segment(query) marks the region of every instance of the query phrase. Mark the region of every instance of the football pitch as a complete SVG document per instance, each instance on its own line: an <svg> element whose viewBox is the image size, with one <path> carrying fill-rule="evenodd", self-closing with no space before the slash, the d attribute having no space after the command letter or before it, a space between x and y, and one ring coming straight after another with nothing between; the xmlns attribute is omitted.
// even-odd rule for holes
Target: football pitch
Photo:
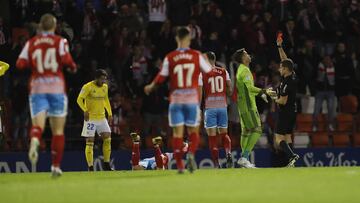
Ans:
<svg viewBox="0 0 360 203"><path fill-rule="evenodd" d="M360 167L335 167L331 168L289 168L267 169L224 169L218 170L210 169L198 170L193 174L187 173L179 175L174 170L164 171L126 171L104 172L65 172L62 177L55 179L50 179L50 173L0 174L0 203L16 203L20 202L27 203L56 203L61 202L68 203L97 202L106 203L110 202L125 203L139 202L143 203L164 202L168 203L187 202L205 203L220 202L235 202L244 203L255 202L264 203L275 202L298 203L312 202L317 203L324 202L345 203L360 202Z"/></svg>

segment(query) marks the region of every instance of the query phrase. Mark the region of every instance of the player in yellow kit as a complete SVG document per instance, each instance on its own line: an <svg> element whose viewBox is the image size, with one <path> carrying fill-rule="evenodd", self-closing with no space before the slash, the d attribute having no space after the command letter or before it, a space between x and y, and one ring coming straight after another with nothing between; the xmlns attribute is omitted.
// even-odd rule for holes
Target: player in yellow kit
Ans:
<svg viewBox="0 0 360 203"><path fill-rule="evenodd" d="M95 135L96 131L100 137L101 136L103 140L103 154L104 160L103 169L109 171L114 169L110 166L111 144L111 131L108 123L112 118L112 113L110 103L108 97L108 85L106 84L108 75L104 69L97 69L95 75L95 80L89 82L83 86L79 95L77 99L77 103L84 112L84 123L82 132L81 136L86 137L86 142L85 153L89 171L93 171L93 150ZM108 115L108 121L106 120L105 115L105 108Z"/></svg>
<svg viewBox="0 0 360 203"><path fill-rule="evenodd" d="M7 70L8 70L9 66L10 65L2 61L0 61L0 76L4 75Z"/></svg>

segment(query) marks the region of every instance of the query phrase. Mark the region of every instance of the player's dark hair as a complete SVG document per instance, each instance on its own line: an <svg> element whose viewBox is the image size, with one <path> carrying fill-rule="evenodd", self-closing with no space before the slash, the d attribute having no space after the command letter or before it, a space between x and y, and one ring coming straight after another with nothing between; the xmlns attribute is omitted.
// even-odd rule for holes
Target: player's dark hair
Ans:
<svg viewBox="0 0 360 203"><path fill-rule="evenodd" d="M183 39L189 35L190 35L190 31L187 27L181 26L183 27L179 27L176 31L176 37L179 37L177 38L181 40Z"/></svg>
<svg viewBox="0 0 360 203"><path fill-rule="evenodd" d="M42 15L40 21L40 28L44 31L49 31L55 28L56 26L56 18L51 14L47 13L47 14Z"/></svg>
<svg viewBox="0 0 360 203"><path fill-rule="evenodd" d="M238 49L232 56L232 59L238 63L242 63L242 58L245 52L245 48L240 48L242 49Z"/></svg>
<svg viewBox="0 0 360 203"><path fill-rule="evenodd" d="M207 57L210 61L214 61L215 63L216 59L216 56L214 52L208 51L210 52L207 52L205 53Z"/></svg>
<svg viewBox="0 0 360 203"><path fill-rule="evenodd" d="M97 79L103 76L108 77L108 76L107 72L103 69L97 69L95 72L95 79Z"/></svg>
<svg viewBox="0 0 360 203"><path fill-rule="evenodd" d="M285 66L291 73L294 69L294 64L292 60L290 59L285 59L281 61L281 64L284 68Z"/></svg>

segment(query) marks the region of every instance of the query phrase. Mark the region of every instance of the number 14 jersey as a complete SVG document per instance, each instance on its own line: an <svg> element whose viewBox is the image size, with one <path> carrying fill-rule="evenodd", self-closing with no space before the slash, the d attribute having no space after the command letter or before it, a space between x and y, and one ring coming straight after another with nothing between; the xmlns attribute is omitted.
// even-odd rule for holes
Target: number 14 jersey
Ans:
<svg viewBox="0 0 360 203"><path fill-rule="evenodd" d="M69 52L68 44L67 40L59 36L52 33L42 33L28 40L18 58L16 65L19 69L31 68L32 72L30 80L30 94L44 94L48 93L52 94L65 93L65 83L63 74L62 70L63 66L68 66L69 68L76 69L76 65L73 60Z"/></svg>

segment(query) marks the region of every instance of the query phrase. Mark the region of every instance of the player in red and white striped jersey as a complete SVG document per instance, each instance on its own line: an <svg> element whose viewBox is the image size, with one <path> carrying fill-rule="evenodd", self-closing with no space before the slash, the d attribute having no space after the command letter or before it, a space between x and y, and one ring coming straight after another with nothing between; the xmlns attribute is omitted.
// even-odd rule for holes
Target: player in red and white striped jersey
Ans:
<svg viewBox="0 0 360 203"><path fill-rule="evenodd" d="M205 104L204 118L204 122L207 133L208 134L209 146L214 164L217 169L219 166L219 154L217 144L217 139L216 135L219 134L222 139L226 154L227 162L227 169L233 166L231 151L231 141L227 130L228 126L227 103L227 96L232 94L232 87L230 78L228 73L225 68L215 66L216 57L213 52L207 52L206 55L209 61L212 66L212 70L206 74L201 74L199 79L202 83L203 87Z"/></svg>
<svg viewBox="0 0 360 203"><path fill-rule="evenodd" d="M69 52L68 43L64 38L54 34L56 26L56 18L50 14L46 14L41 17L40 24L42 33L28 40L18 58L16 65L19 69L31 68L32 72L30 80L30 92L29 99L32 121L32 126L30 132L31 141L29 153L29 158L33 164L36 164L38 159L38 148L39 144L45 124L47 116L49 117L51 129L53 134L51 147L52 155L52 165L51 170L54 177L60 176L62 172L60 168L60 163L62 159L64 144L64 128L67 112L67 97L65 91L65 82L62 70L64 67L68 67L75 71L76 66Z"/></svg>
<svg viewBox="0 0 360 203"><path fill-rule="evenodd" d="M176 36L176 40L178 44L178 48L166 55L162 65L162 68L157 76L151 84L145 86L144 90L146 94L150 94L157 86L165 81L169 76L170 82L170 94L169 117L169 124L173 129L173 133L174 137L173 142L174 155L179 173L183 173L184 165L182 159L183 152L182 152L184 128L186 125L189 136L189 151L187 155L189 172L193 172L196 167L195 157L194 156L198 146L199 140L199 129L200 115L199 102L200 98L199 91L199 85L198 83L200 71L207 73L211 71L211 66L202 55L200 52L189 48L191 42L191 38L189 29L185 27L180 27L177 31Z"/></svg>

